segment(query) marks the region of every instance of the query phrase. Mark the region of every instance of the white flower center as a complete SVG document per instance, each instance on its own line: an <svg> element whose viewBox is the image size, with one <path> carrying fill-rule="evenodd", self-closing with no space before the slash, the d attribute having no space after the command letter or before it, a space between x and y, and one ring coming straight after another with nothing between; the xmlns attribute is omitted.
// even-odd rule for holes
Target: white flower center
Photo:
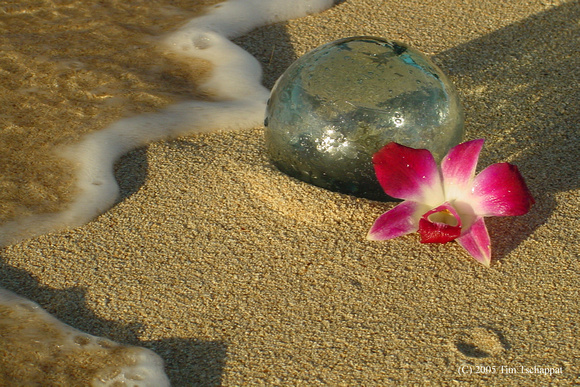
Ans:
<svg viewBox="0 0 580 387"><path fill-rule="evenodd" d="M445 209L445 210L431 214L426 218L430 221L434 223L439 223L446 224L450 226L455 227L459 224L457 219L449 210Z"/></svg>

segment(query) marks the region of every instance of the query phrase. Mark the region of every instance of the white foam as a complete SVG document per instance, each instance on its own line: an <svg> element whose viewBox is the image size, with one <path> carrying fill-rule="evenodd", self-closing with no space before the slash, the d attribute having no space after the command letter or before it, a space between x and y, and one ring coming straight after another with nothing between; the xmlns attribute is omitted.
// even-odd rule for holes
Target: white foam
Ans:
<svg viewBox="0 0 580 387"><path fill-rule="evenodd" d="M122 155L132 149L162 139L213 131L225 131L262 126L269 91L261 85L262 72L258 61L248 53L227 39L238 36L260 26L323 11L333 5L333 0L230 0L214 6L210 12L193 20L163 40L164 48L177 55L187 58L199 58L211 62L213 69L210 77L200 88L215 97L212 101L192 101L176 104L158 113L138 116L121 120L101 131L89 134L81 142L61 151L63 155L78 164L77 185L81 194L63 211L55 214L39 214L5 223L0 228L0 246L67 227L76 227L86 223L112 206L120 191L113 174L113 163Z"/></svg>
<svg viewBox="0 0 580 387"><path fill-rule="evenodd" d="M46 382L47 377L46 372L51 372L50 379L67 385L78 385L107 386L120 385L162 387L171 385L164 371L162 359L152 351L145 348L124 346L106 339L84 333L60 321L33 302L0 287L0 326L11 334L0 337L4 351L10 351L12 357L0 359L0 379L15 375L19 377L18 383L24 385L41 385ZM65 370L63 374L53 375L60 370ZM74 370L70 375L66 370Z"/></svg>
<svg viewBox="0 0 580 387"><path fill-rule="evenodd" d="M332 6L335 1L332 0L230 0L225 2L215 5L211 11L205 15L194 19L184 26L181 30L209 30L217 32L224 36L231 38L244 34L260 26L272 23L289 20L324 11Z"/></svg>

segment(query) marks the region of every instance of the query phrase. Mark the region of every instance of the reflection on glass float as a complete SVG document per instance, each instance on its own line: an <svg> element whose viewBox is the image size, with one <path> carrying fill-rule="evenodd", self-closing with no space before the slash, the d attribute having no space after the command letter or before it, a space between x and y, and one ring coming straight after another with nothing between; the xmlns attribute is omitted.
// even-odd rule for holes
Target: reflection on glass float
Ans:
<svg viewBox="0 0 580 387"><path fill-rule="evenodd" d="M266 145L272 162L283 172L309 183L331 190L377 200L389 200L376 180L371 156L388 142L394 141L410 147L429 149L439 161L451 147L461 142L463 135L463 110L454 87L441 70L422 53L401 43L374 37L353 37L335 41L317 48L301 57L288 68L273 88L266 112Z"/></svg>

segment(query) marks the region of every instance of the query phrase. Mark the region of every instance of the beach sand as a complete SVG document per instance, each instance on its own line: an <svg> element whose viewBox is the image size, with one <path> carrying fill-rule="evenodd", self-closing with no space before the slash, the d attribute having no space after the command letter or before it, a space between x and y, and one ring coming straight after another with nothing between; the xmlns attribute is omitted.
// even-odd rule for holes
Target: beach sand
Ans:
<svg viewBox="0 0 580 387"><path fill-rule="evenodd" d="M349 35L376 35L405 42L431 56L456 85L466 111L466 139L486 138L478 170L494 162L516 163L537 201L528 215L512 218L491 218L487 222L492 242L492 267L487 269L472 259L458 244L422 245L415 234L384 242L366 241L365 236L377 216L396 205L333 193L293 179L277 171L267 159L261 127L230 133L212 133L159 142L134 150L117 161L116 176L123 193L114 207L84 226L46 235L0 249L0 286L35 301L60 320L90 334L151 349L163 358L172 385L313 385L464 384L527 385L580 383L579 270L578 226L580 192L578 90L578 24L580 5L575 1L409 1L347 0L320 14L258 29L234 41L259 59L264 69L264 83L268 88L296 58L319 45ZM62 143L70 143L123 117L162 108L173 102L198 97L194 87L209 69L200 63L200 74L193 75L176 62L153 53L152 41L203 11L186 1L135 2L134 9L119 1L50 1L0 8L0 27L10 32L1 39L2 162L2 180L0 221L25 214L60 210L74 194L72 169L46 151ZM64 24L54 31L56 14ZM540 372L549 368L557 371L551 376Z"/></svg>

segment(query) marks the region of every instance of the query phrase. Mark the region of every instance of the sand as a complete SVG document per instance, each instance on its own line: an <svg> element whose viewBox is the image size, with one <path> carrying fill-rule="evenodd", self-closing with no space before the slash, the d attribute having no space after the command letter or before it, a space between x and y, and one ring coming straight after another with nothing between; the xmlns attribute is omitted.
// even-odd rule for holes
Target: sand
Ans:
<svg viewBox="0 0 580 387"><path fill-rule="evenodd" d="M320 44L350 35L377 35L403 41L431 55L456 85L466 109L466 139L487 138L479 168L504 160L519 166L537 202L527 216L488 219L493 252L490 270L475 262L457 244L421 245L417 234L385 242L369 242L364 237L377 216L394 206L326 191L286 177L270 164L264 148L263 128L201 135L155 143L131 152L117 163L116 175L123 193L115 206L85 226L35 238L0 249L0 285L36 302L62 321L90 334L151 349L163 358L172 385L310 385L467 384L523 385L580 383L578 212L579 208L578 25L580 7L576 1L406 1L348 0L321 14L259 29L235 41L263 62L265 85L269 87L293 60ZM115 1L97 2L109 10L95 14L94 2L48 1L0 8L0 26L11 32L2 39L2 142L7 132L15 145L2 149L3 176L7 174L4 160L20 157L11 168L13 179L2 179L1 220L28 213L59 210L73 194L70 168L34 166L54 144L77 141L81 134L100 129L122 117L163 107L194 96L197 75L192 76L171 60L151 54L148 42L201 11L184 2L156 1L160 13L148 2L140 2L131 10ZM68 18L51 40L41 28L54 7ZM89 22L98 23L102 39L91 46L93 34L64 45L59 37L80 34ZM16 29L5 20L26 13L39 16ZM59 71L52 60L60 50L63 62ZM95 59L78 70L79 57ZM75 71L88 77L80 82Z"/></svg>

